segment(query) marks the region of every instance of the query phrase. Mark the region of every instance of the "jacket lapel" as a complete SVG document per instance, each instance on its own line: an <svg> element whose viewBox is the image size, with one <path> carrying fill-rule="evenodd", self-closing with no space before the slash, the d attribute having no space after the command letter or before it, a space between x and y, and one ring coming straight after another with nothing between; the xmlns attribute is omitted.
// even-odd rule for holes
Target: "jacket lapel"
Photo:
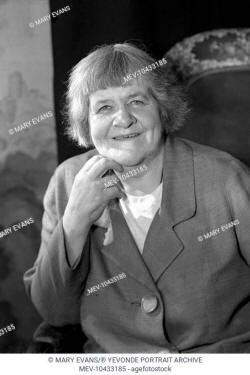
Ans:
<svg viewBox="0 0 250 375"><path fill-rule="evenodd" d="M178 237L175 231L175 227L179 224L189 219L194 216L196 207L194 183L194 176L193 153L192 148L184 140L173 138L169 136L167 139L165 148L163 174L163 191L161 207L155 216L148 233L144 244L143 257L149 269L154 280L157 281L163 273L184 249L184 245Z"/></svg>
<svg viewBox="0 0 250 375"><path fill-rule="evenodd" d="M154 282L146 265L143 260L138 248L124 218L117 201L113 201L109 211L112 224L113 234L113 241L111 244L102 247L102 252L114 262L119 265L124 272L132 277L137 281L148 287L151 291L155 291L155 286Z"/></svg>

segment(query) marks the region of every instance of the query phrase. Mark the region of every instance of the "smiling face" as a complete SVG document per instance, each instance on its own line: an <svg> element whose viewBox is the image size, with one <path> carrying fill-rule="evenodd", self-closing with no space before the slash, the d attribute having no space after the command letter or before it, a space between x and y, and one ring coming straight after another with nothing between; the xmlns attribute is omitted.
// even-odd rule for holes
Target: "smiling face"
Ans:
<svg viewBox="0 0 250 375"><path fill-rule="evenodd" d="M158 153L162 138L162 128L159 111L156 101L149 95L147 87L142 84L133 83L132 85L121 87L112 87L97 91L90 95L89 116L89 123L91 139L98 152L105 157L112 159L124 166L131 166L154 159Z"/></svg>

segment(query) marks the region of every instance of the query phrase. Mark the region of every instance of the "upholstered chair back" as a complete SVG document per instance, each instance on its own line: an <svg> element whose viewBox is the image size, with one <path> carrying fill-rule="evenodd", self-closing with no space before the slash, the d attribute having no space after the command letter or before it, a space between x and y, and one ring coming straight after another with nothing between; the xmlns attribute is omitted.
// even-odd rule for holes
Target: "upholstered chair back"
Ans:
<svg viewBox="0 0 250 375"><path fill-rule="evenodd" d="M185 39L170 49L165 56L168 61L168 69L174 71L186 88L192 109L189 114L186 126L176 134L179 136L226 151L250 166L250 29L229 29L204 32Z"/></svg>

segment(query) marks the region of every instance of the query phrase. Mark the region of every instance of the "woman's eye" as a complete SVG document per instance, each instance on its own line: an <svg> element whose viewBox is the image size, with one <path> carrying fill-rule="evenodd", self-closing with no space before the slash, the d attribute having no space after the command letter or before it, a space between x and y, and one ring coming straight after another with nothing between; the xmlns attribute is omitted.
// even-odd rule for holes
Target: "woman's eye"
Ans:
<svg viewBox="0 0 250 375"><path fill-rule="evenodd" d="M100 112L106 111L112 108L110 107L112 106L106 105L102 106L101 108L99 108L97 112L99 113Z"/></svg>
<svg viewBox="0 0 250 375"><path fill-rule="evenodd" d="M142 105L145 103L141 100L134 100L129 103L133 104L138 105Z"/></svg>

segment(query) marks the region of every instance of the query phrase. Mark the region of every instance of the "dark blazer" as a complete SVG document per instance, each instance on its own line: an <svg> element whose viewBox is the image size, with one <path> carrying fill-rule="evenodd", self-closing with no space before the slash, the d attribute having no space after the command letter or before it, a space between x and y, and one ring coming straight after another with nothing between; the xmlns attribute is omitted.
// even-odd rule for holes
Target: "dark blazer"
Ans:
<svg viewBox="0 0 250 375"><path fill-rule="evenodd" d="M45 320L54 326L81 323L84 334L90 339L84 347L85 352L113 353L118 352L146 352L150 353L169 352L221 353L226 352L250 353L250 172L248 168L229 154L182 139L169 136L166 141L163 177L163 194L161 208L155 216L148 232L142 257L137 247L119 207L118 202L114 202L110 209L114 238L111 244L104 246L105 229L97 226L92 226L79 263L74 269L70 267L65 249L62 219L75 175L86 161L95 151L71 158L59 166L52 177L44 199L44 211L41 247L38 258L33 268L27 271L24 276L26 288L35 306ZM101 283L123 273L127 276L115 281L110 281L105 287L93 288Z"/></svg>

